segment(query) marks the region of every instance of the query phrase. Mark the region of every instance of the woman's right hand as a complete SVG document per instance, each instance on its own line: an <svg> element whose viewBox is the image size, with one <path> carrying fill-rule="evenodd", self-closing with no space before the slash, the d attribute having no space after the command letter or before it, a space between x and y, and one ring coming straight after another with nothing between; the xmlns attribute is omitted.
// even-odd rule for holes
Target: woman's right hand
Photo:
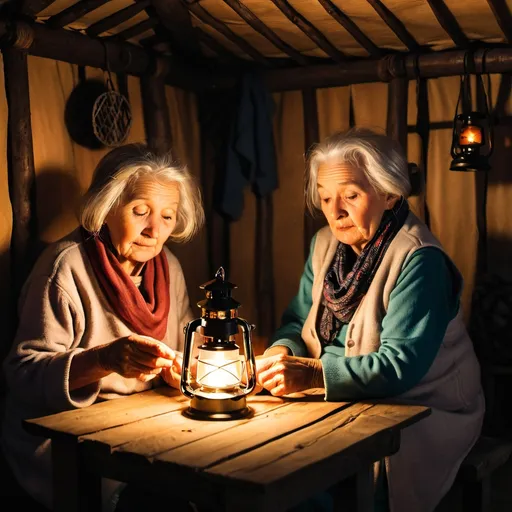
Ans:
<svg viewBox="0 0 512 512"><path fill-rule="evenodd" d="M122 376L128 378L136 378L143 381L148 381L160 373L163 368L168 368L172 367L176 355L173 350L163 343L147 336L143 336L132 334L132 335L118 339L110 343L99 348L97 352L99 364L104 370L117 373Z"/></svg>

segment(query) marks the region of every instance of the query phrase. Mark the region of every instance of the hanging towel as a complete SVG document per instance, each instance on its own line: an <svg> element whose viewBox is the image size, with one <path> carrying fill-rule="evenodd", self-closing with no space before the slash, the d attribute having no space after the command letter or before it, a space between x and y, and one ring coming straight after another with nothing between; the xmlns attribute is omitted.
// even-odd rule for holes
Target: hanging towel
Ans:
<svg viewBox="0 0 512 512"><path fill-rule="evenodd" d="M234 221L241 217L244 205L243 194L245 186L251 185L256 194L263 197L272 192L278 185L273 129L274 102L261 77L257 72L248 72L242 77L238 108L231 125L227 148L226 167L220 194L220 210Z"/></svg>

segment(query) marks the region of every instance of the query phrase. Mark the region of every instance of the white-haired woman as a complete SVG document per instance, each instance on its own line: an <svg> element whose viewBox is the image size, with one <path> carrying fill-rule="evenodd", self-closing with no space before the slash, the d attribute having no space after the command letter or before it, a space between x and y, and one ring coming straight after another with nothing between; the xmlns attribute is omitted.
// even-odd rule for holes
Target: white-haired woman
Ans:
<svg viewBox="0 0 512 512"><path fill-rule="evenodd" d="M329 223L314 236L297 294L282 317L282 324L273 337L271 346L257 362L259 383L273 394L279 396L311 388L325 388L326 399L330 401L376 399L422 404L432 407L432 415L403 432L400 451L378 466L380 478L380 509L395 512L431 512L452 484L460 463L479 436L483 419L484 403L480 382L480 368L460 313L461 276L454 264L424 223L409 211L407 200L410 190L406 158L399 146L388 137L365 130L353 130L333 135L313 148L308 164L305 197L312 210L321 210Z"/></svg>
<svg viewBox="0 0 512 512"><path fill-rule="evenodd" d="M179 384L180 363L176 355L183 347L183 325L192 318L184 277L179 262L164 244L169 238L175 241L187 241L197 233L204 221L200 192L187 168L174 165L168 157L155 157L143 144L129 144L110 151L98 164L89 189L84 197L80 214L80 227L64 238L47 247L36 263L23 288L19 303L19 325L12 348L4 363L8 394L2 436L2 448L18 482L38 502L52 509L50 441L27 434L22 427L22 419L92 405L99 397L112 398L142 391L164 382L175 387Z"/></svg>

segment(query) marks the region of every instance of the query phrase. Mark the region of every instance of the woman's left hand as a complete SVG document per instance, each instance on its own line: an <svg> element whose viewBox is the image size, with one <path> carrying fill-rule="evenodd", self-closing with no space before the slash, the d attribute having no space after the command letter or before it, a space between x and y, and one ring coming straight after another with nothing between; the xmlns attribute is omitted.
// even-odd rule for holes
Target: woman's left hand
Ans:
<svg viewBox="0 0 512 512"><path fill-rule="evenodd" d="M180 385L182 369L182 360L183 362L182 354L176 351L176 356L171 367L163 368L159 376L170 386L177 389L180 389Z"/></svg>
<svg viewBox="0 0 512 512"><path fill-rule="evenodd" d="M271 356L258 358L256 362L257 372L257 382L275 396L280 396L313 388L317 388L324 387L323 379L322 362L318 359L291 356L282 354Z"/></svg>

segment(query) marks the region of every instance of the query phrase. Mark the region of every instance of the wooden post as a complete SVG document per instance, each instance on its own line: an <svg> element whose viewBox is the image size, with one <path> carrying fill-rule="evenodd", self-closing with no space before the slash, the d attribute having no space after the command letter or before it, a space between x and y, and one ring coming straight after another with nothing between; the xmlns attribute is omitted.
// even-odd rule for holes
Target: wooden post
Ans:
<svg viewBox="0 0 512 512"><path fill-rule="evenodd" d="M22 285L36 257L35 250L37 235L34 213L35 203L35 176L28 75L27 60L27 53L15 49L3 50L4 64L5 84L8 108L9 166L9 185L13 219L13 225L11 241L11 253L14 299L16 300Z"/></svg>
<svg viewBox="0 0 512 512"><path fill-rule="evenodd" d="M311 146L315 143L319 141L319 132L318 117L316 93L316 89L312 88L302 89L304 126L304 143L306 157L308 156ZM323 215L318 217L313 217L305 208L304 215L304 259L308 259L311 240L317 230L325 224L325 219L323 219Z"/></svg>
<svg viewBox="0 0 512 512"><path fill-rule="evenodd" d="M389 84L388 95L387 131L387 134L398 142L402 147L407 156L407 119L408 97L408 78L399 77L392 79Z"/></svg>
<svg viewBox="0 0 512 512"><path fill-rule="evenodd" d="M143 106L145 128L147 143L150 149L158 155L163 155L171 149L171 132L169 114L166 99L164 78L161 72L157 72L148 76L144 75L141 78L141 91Z"/></svg>

